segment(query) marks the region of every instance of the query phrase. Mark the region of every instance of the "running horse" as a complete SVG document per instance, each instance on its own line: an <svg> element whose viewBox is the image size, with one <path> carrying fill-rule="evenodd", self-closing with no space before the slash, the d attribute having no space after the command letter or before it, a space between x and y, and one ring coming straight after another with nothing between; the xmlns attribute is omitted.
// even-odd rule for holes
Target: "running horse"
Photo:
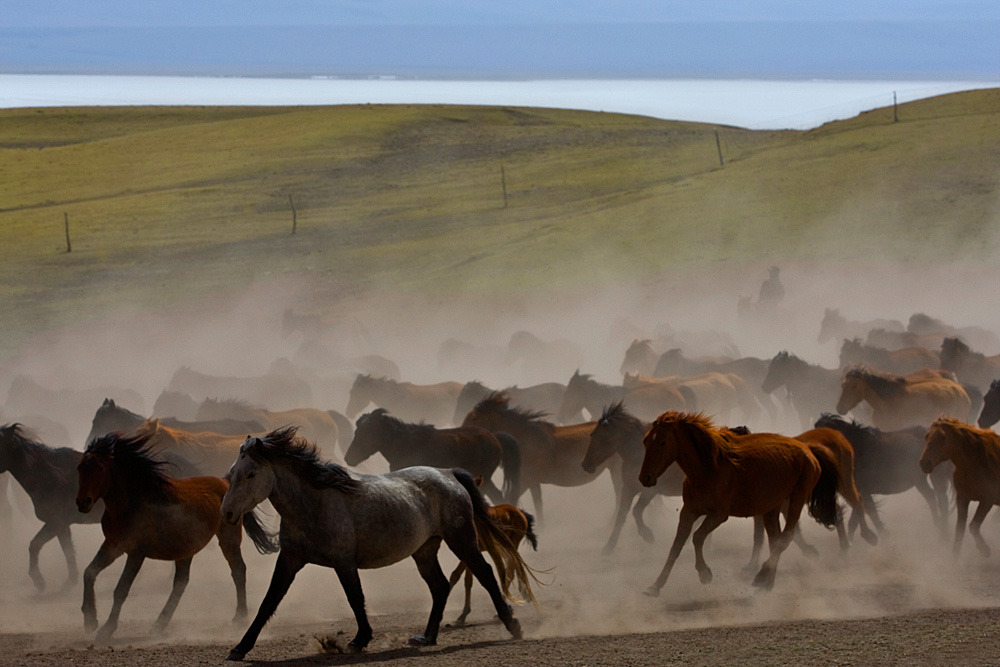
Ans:
<svg viewBox="0 0 1000 667"><path fill-rule="evenodd" d="M40 549L54 537L58 539L68 567L68 577L62 588L66 590L77 583L79 575L70 528L72 524L98 523L100 516L79 513L74 503L77 490L76 468L82 456L81 452L68 448L52 448L29 437L21 424L15 423L0 427L0 473L9 472L28 494L32 501L36 517L44 524L29 544L29 575L39 592L44 591L46 584L38 565Z"/></svg>
<svg viewBox="0 0 1000 667"><path fill-rule="evenodd" d="M96 411L92 423L92 428L86 440L87 444L98 436L114 431L128 432L137 428L148 419L117 404L113 399L105 398ZM243 435L265 431L261 423L254 420L245 420L225 418L203 421L184 421L170 417L159 417L159 422L168 427L190 432L211 432L227 435Z"/></svg>
<svg viewBox="0 0 1000 667"><path fill-rule="evenodd" d="M864 400L872 407L872 425L884 430L896 430L915 425L928 426L941 415L966 419L970 415L971 399L965 388L953 379L951 372L928 369L903 376L861 368L846 371L841 386L841 394L835 409L842 416Z"/></svg>
<svg viewBox="0 0 1000 667"><path fill-rule="evenodd" d="M625 409L619 400L606 408L591 433L588 447L582 462L583 471L593 473L614 455L621 460L618 505L612 530L602 553L609 554L615 549L630 508L640 537L648 543L655 541L653 533L643 520L643 512L657 495L681 496L684 474L679 467L672 466L661 476L654 487L644 489L637 479L643 457L643 439L650 427L649 423L641 421Z"/></svg>
<svg viewBox="0 0 1000 667"><path fill-rule="evenodd" d="M978 426L982 428L989 428L1000 421L1000 379L996 379L990 383L989 388L984 397L984 404L977 421Z"/></svg>
<svg viewBox="0 0 1000 667"><path fill-rule="evenodd" d="M163 631L169 623L188 582L192 558L216 536L222 553L228 563L237 593L236 621L246 617L246 567L241 553L242 525L260 553L275 553L278 547L273 538L266 532L250 508L229 523L223 524L220 509L228 484L225 479L209 476L172 479L163 471L166 463L155 458L149 446L150 435L112 432L99 437L89 443L78 465L79 487L75 502L80 512L89 514L99 500L104 500L104 511L100 520L105 539L94 558L84 572L83 612L85 629L92 632L98 625L94 586L97 575L124 554L128 557L114 592L113 606L107 620L97 633L98 642L106 642L116 630L122 606L145 559L175 561L175 574L172 591L154 626L155 631Z"/></svg>
<svg viewBox="0 0 1000 667"><path fill-rule="evenodd" d="M753 580L753 585L770 590L773 586L778 560L793 538L802 509L807 506L810 515L829 528L839 521L836 497L839 471L825 458L819 459L800 441L773 433L755 433L740 435L728 429L716 427L707 416L693 413L666 412L654 421L644 439L645 452L638 478L643 485L651 488L675 461L685 473L678 527L663 570L645 594L656 597L665 583L698 517L705 517L693 536L697 571L703 584L712 581L712 573L703 556L703 545L709 534L731 516L744 517L762 516L769 543L769 556ZM780 527L780 515L787 504L785 527Z"/></svg>
<svg viewBox="0 0 1000 667"><path fill-rule="evenodd" d="M971 501L978 501L978 507L968 527L982 556L989 556L991 551L980 533L981 526L992 506L1000 503L1000 436L992 431L975 427L953 418L939 418L933 422L927 433L925 446L920 458L920 468L929 475L939 463L949 460L954 463L953 482L955 489L957 517L953 551L958 556L963 539Z"/></svg>
<svg viewBox="0 0 1000 667"><path fill-rule="evenodd" d="M354 419L370 402L387 410L403 420L413 422L425 421L435 424L448 424L454 415L454 409L459 395L464 385L459 382L444 382L427 385L421 385L358 374L350 390L349 401L344 412L349 419Z"/></svg>
<svg viewBox="0 0 1000 667"><path fill-rule="evenodd" d="M436 467L460 467L477 476L482 476L484 492L495 502L519 496L520 452L517 442L507 434L495 434L484 428L473 426L439 429L427 424L408 424L389 415L386 410L379 408L358 418L353 441L345 454L344 462L349 466L356 466L377 452L381 453L389 463L392 471L416 465ZM497 467L502 465L504 472L504 489L502 493L490 479Z"/></svg>
<svg viewBox="0 0 1000 667"><path fill-rule="evenodd" d="M293 427L246 439L230 472L231 485L222 503L223 519L230 524L268 498L282 519L279 532L281 545L271 582L254 620L240 642L229 653L228 660L241 660L253 647L261 631L288 590L296 574L307 562L334 568L355 615L358 630L347 649L358 653L366 648L373 636L366 612L359 570L384 567L411 556L431 592L433 603L425 631L409 639L412 645L435 645L450 587L437 559L442 540L471 571L489 593L500 619L515 638L521 637L520 627L505 599L510 581L516 580L532 600L528 569L515 547L491 519L484 500L471 475L464 470L417 466L381 475L359 475L335 464L321 462L314 446L297 436ZM497 564L502 589L480 550L480 541Z"/></svg>

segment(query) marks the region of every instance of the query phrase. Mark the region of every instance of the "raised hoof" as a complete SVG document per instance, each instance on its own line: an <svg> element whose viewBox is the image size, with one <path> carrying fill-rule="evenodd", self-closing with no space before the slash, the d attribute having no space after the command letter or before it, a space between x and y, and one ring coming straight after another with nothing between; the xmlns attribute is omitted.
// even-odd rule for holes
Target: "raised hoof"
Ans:
<svg viewBox="0 0 1000 667"><path fill-rule="evenodd" d="M98 631L98 632L95 638L95 644L101 645L108 644L116 628L108 628L107 624Z"/></svg>
<svg viewBox="0 0 1000 667"><path fill-rule="evenodd" d="M655 536L651 529L646 528L639 530L639 535L646 543L653 544L655 541Z"/></svg>
<svg viewBox="0 0 1000 667"><path fill-rule="evenodd" d="M98 627L98 622L95 617L95 619L85 618L84 621L84 628L86 632L91 632L95 631Z"/></svg>
<svg viewBox="0 0 1000 667"><path fill-rule="evenodd" d="M436 639L432 638L428 638L425 634L421 633L421 634L416 635L409 638L408 643L413 646L431 646L436 645Z"/></svg>
<svg viewBox="0 0 1000 667"><path fill-rule="evenodd" d="M245 658L245 653L237 650L238 649L233 649L228 653L226 660L229 661L241 661Z"/></svg>
<svg viewBox="0 0 1000 667"><path fill-rule="evenodd" d="M753 580L752 585L766 591L770 591L773 588L775 576L774 570L766 567L760 570Z"/></svg>
<svg viewBox="0 0 1000 667"><path fill-rule="evenodd" d="M658 588L650 587L643 591L643 595L654 598L659 596L660 592Z"/></svg>
<svg viewBox="0 0 1000 667"><path fill-rule="evenodd" d="M513 638L519 640L523 638L522 630L520 622L516 618L512 618L508 626L508 629L511 634Z"/></svg>
<svg viewBox="0 0 1000 667"><path fill-rule="evenodd" d="M151 634L161 636L166 634L167 623L155 622L151 629Z"/></svg>
<svg viewBox="0 0 1000 667"><path fill-rule="evenodd" d="M712 571L707 567L698 571L700 580L702 584L711 584L713 577Z"/></svg>

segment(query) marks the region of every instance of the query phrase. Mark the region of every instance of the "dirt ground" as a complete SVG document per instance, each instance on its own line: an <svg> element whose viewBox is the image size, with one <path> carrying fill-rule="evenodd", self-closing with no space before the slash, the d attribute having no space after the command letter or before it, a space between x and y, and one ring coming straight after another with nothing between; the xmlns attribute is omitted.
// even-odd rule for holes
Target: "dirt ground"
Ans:
<svg viewBox="0 0 1000 667"><path fill-rule="evenodd" d="M524 552L529 564L541 570L553 568L537 591L541 607L518 607L526 638L513 641L495 618L482 589L473 589L473 612L466 627L451 624L461 607L461 590L452 593L437 647L407 647L406 638L424 629L430 598L411 561L361 574L375 637L367 652L360 655L321 651L319 637L344 647L356 629L334 572L311 565L302 571L246 661L263 664L328 665L390 662L397 665L536 664L585 665L806 665L1000 664L1000 564L982 557L968 544L957 560L930 521L926 505L915 491L884 499L881 512L890 531L875 547L859 541L841 555L835 537L807 519L804 535L822 551L818 559L806 559L794 544L782 558L773 592L753 590L743 567L749 554L751 522L732 519L712 536L705 552L716 579L707 587L698 582L689 545L658 599L641 595L663 564L679 504L675 498L655 502L646 513L658 539L652 546L639 540L630 517L617 551L601 556L610 521L611 486L606 476L590 487L566 490L546 488L546 518L539 528L540 550ZM125 605L119 630L109 646L96 646L82 627L80 584L67 594L37 594L27 577L26 544L36 524L15 516L15 538L3 547L7 566L0 574L0 661L4 664L145 665L220 664L245 630L248 622L231 623L235 596L220 552L214 544L194 560L191 582L166 635L153 636L149 629L168 593L171 565L147 561ZM274 557L259 556L245 544L252 614L266 589ZM103 573L97 581L98 611L104 620L122 561ZM74 529L82 568L100 542L99 527L85 526ZM54 542L43 551L42 570L57 585L66 569ZM988 519L983 532L989 541L996 533L996 519ZM440 558L447 573L456 563L453 556L444 552Z"/></svg>

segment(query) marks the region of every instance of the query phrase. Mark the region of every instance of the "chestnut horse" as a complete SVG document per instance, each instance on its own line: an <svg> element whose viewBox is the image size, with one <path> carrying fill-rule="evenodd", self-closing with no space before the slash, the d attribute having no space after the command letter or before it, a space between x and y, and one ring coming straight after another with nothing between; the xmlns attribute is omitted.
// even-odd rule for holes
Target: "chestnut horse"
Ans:
<svg viewBox="0 0 1000 667"><path fill-rule="evenodd" d="M928 426L938 417L942 415L960 418L969 418L972 402L965 388L954 380L949 378L951 372L928 369L903 376L861 368L846 371L841 386L841 394L835 409L840 414L845 414L862 401L868 402L872 409L872 422L878 428L888 430L902 429L914 425Z"/></svg>
<svg viewBox="0 0 1000 667"><path fill-rule="evenodd" d="M486 494L496 503L505 498L515 498L520 495L520 452L517 442L510 436L503 433L495 434L485 428L470 426L446 429L439 429L427 424L408 424L389 415L386 410L380 408L363 415L357 420L354 438L345 455L345 463L350 466L356 466L377 452L381 453L389 463L392 471L416 465L436 467L461 467L475 476L482 476ZM490 478L500 464L504 470L504 489L502 493Z"/></svg>
<svg viewBox="0 0 1000 667"><path fill-rule="evenodd" d="M839 364L841 368L854 367L864 365L870 366L881 371L903 375L927 368L936 368L941 365L941 361L937 353L924 347L911 347L892 350L863 343L859 338L844 340L840 351Z"/></svg>
<svg viewBox="0 0 1000 667"><path fill-rule="evenodd" d="M107 620L98 633L97 640L105 643L116 630L121 609L134 580L146 558L175 561L175 574L172 591L154 626L154 630L161 631L168 625L187 584L193 556L204 548L213 537L217 537L221 550L229 565L237 596L236 621L246 617L246 568L240 549L242 530L239 523L223 524L220 509L228 484L226 480L214 477L169 478L163 470L165 463L152 457L149 434L123 434L112 432L94 439L87 447L78 465L79 488L75 502L80 512L89 513L99 499L105 501L101 523L105 540L84 573L83 615L85 629L92 632L98 625L94 588L96 576L123 554L127 554L127 562L115 589L113 607ZM242 517L242 524L261 554L277 552L277 543L263 528L250 509Z"/></svg>
<svg viewBox="0 0 1000 667"><path fill-rule="evenodd" d="M581 466L586 472L593 473L610 458L617 455L621 462L618 501L618 506L612 531L603 549L604 554L609 554L615 549L628 513L631 509L640 537L651 544L654 539L653 533L643 520L643 514L646 508L657 495L681 496L684 474L679 467L672 466L661 476L654 487L646 489L639 483L638 476L644 452L642 444L650 425L629 413L620 401L606 407L590 435L590 441ZM639 499L632 508L636 495Z"/></svg>
<svg viewBox="0 0 1000 667"><path fill-rule="evenodd" d="M953 553L959 553L964 535L970 501L978 501L978 507L968 527L980 552L989 557L990 549L980 534L980 527L993 505L1000 504L1000 436L992 431L975 427L953 418L939 418L933 422L927 433L925 446L920 458L920 469L929 474L941 461L949 460L954 463L953 482L955 488L957 517Z"/></svg>
<svg viewBox="0 0 1000 667"><path fill-rule="evenodd" d="M209 432L193 433L163 425L156 417L144 421L130 433L147 438L150 449L160 458L176 467L174 476L181 477L202 475L221 476L225 475L237 455L239 446L247 435L227 435Z"/></svg>
<svg viewBox="0 0 1000 667"><path fill-rule="evenodd" d="M865 520L866 511L855 482L855 456L851 444L843 434L833 428L814 428L793 437L797 440L806 444L810 450L821 462L825 459L838 470L838 493L852 509L851 517L849 522L852 530L860 526L862 538L871 545L878 544L878 537ZM755 517L753 550L749 567L756 568L764 536L763 524L759 517ZM846 551L849 547L848 534L842 520L836 526L841 551ZM814 555L818 553L816 549L805 542L800 531L796 531L795 540L805 554Z"/></svg>
<svg viewBox="0 0 1000 667"><path fill-rule="evenodd" d="M299 430L300 434L321 448L332 448L338 443L345 450L350 444L353 426L348 418L334 410L324 410L316 408L297 408L275 411L254 407L244 401L231 399L225 400L206 398L199 407L195 417L199 419L209 420L225 418L256 421L263 425L263 429L258 430L244 431L237 434L245 436L294 424Z"/></svg>
<svg viewBox="0 0 1000 667"><path fill-rule="evenodd" d="M678 528L663 570L645 594L656 596L665 583L697 519L706 516L693 535L697 571L703 584L711 582L712 574L703 557L703 545L709 534L731 516L746 517L763 516L771 553L753 580L753 585L769 589L773 587L778 560L793 538L802 509L808 505L808 512L823 525L832 527L839 521L836 497L839 476L837 468L826 459L820 460L800 441L773 433L738 435L729 429L717 428L708 417L701 414L666 412L656 419L644 439L645 453L639 475L640 482L647 487L655 485L660 476L676 461L685 474ZM787 503L785 527L780 527L780 516Z"/></svg>
<svg viewBox="0 0 1000 667"><path fill-rule="evenodd" d="M538 547L537 537L534 531L534 516L512 505L505 504L491 506L486 508L486 512L500 530L505 534L512 545L517 548L525 538L535 551ZM455 622L461 624L465 622L471 610L471 597L473 581L473 573L464 562L460 562L449 577L449 584L452 590L464 574L465 597L463 610ZM486 551L486 545L480 542L480 551ZM476 481L478 486L481 478L477 477Z"/></svg>

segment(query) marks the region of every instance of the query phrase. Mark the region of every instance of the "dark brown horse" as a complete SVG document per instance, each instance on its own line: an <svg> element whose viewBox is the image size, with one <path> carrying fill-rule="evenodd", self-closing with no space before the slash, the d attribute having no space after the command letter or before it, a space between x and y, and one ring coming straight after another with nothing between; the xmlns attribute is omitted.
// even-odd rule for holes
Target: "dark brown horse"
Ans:
<svg viewBox="0 0 1000 667"><path fill-rule="evenodd" d="M989 388L984 397L984 403L977 422L981 428L988 428L1000 421L1000 378L990 383Z"/></svg>
<svg viewBox="0 0 1000 667"><path fill-rule="evenodd" d="M803 442L773 433L738 435L728 429L719 429L702 414L667 412L656 419L644 439L645 453L639 476L640 482L647 487L654 486L660 477L675 461L685 473L678 529L662 572L646 593L655 596L659 594L697 519L705 516L693 537L697 570L703 584L711 582L712 574L703 557L703 546L708 535L731 516L748 517L763 516L771 554L755 577L752 584L768 589L772 587L779 558L792 539L802 509L808 505L809 513L824 525L832 527L839 521L836 500L838 473L836 467L816 457ZM787 504L785 527L780 527L780 515Z"/></svg>
<svg viewBox="0 0 1000 667"><path fill-rule="evenodd" d="M651 423L641 421L626 410L621 402L616 402L605 409L590 435L590 442L582 463L583 469L590 474L615 455L620 459L620 485L616 515L611 534L603 550L605 554L612 552L616 546L630 508L640 537L651 544L654 539L652 531L643 521L643 514L646 508L657 495L681 496L684 473L678 466L672 466L659 478L655 486L646 489L639 482L638 476L644 453L643 438L649 429ZM637 495L639 500L631 508Z"/></svg>
<svg viewBox="0 0 1000 667"><path fill-rule="evenodd" d="M549 382L522 388L515 386L508 387L502 390L508 394L512 405L533 411L554 415L560 410L566 387L560 383ZM472 381L465 384L460 393L456 402L456 408L452 423L460 424L468 412L481 400L496 390L488 387L477 381ZM573 419L580 417L578 413Z"/></svg>
<svg viewBox="0 0 1000 667"><path fill-rule="evenodd" d="M971 350L969 346L960 339L948 337L943 340L940 355L940 368L954 372L961 383L974 385L981 391L986 391L994 380L1000 377L1000 355L988 356Z"/></svg>
<svg viewBox="0 0 1000 667"><path fill-rule="evenodd" d="M63 586L64 590L76 584L79 576L70 528L72 524L97 523L99 515L80 514L74 503L77 491L76 467L82 456L81 452L68 448L53 449L29 437L19 423L0 426L0 473L9 472L28 494L33 503L35 515L44 524L29 544L29 575L39 591L45 590L45 581L39 569L38 561L41 548L53 538L58 538L67 564L68 578Z"/></svg>
<svg viewBox="0 0 1000 667"><path fill-rule="evenodd" d="M941 462L950 460L954 463L953 482L955 489L957 518L953 553L959 554L964 535L970 502L975 500L979 503L976 511L968 527L982 556L989 556L991 551L981 535L980 528L992 506L1000 503L1000 436L992 431L975 427L953 418L939 418L933 422L927 433L925 447L920 457L920 467L926 473L931 473Z"/></svg>
<svg viewBox="0 0 1000 667"><path fill-rule="evenodd" d="M927 503L934 522L942 531L945 527L945 518L948 512L951 464L940 465L930 476L923 473L918 465L927 429L919 426L893 431L885 431L831 414L823 414L816 423L817 428L832 428L843 434L851 444L854 454L856 484L867 514L880 534L886 531L878 513L874 495L893 495L916 489ZM852 534L857 525L853 516L848 528Z"/></svg>
<svg viewBox="0 0 1000 667"><path fill-rule="evenodd" d="M92 423L92 428L87 438L88 443L98 436L114 431L130 431L139 427L147 418L116 404L113 399L105 398L95 413ZM243 420L226 418L207 421L183 421L168 417L160 417L159 422L165 426L193 433L202 432L212 432L224 435L243 435L261 432L265 430L260 422L253 420Z"/></svg>
<svg viewBox="0 0 1000 667"><path fill-rule="evenodd" d="M590 434L596 425L595 421L571 425L557 426L545 420L544 415L511 406L509 396L503 392L495 392L475 405L465 418L462 426L478 426L494 432L508 433L516 439L521 455L521 489L530 491L535 512L543 521L541 485L546 484L567 487L576 487L594 480L607 468L612 469L612 480L617 487L617 462L602 465L589 474L579 467L589 443ZM508 503L517 504L517 497L508 497Z"/></svg>
<svg viewBox="0 0 1000 667"><path fill-rule="evenodd" d="M127 554L127 562L114 592L114 603L108 619L97 635L98 641L106 642L116 630L121 609L136 576L146 558L175 561L175 574L172 591L154 626L155 631L165 630L188 582L192 558L215 536L229 565L237 594L236 621L246 617L246 569L240 549L242 530L239 524L223 524L220 509L229 482L216 477L169 478L162 468L167 464L151 455L148 435L124 435L114 432L100 436L88 445L78 465L79 487L75 502L81 513L89 513L100 499L105 502L101 523L105 540L84 573L83 613L85 629L92 632L98 626L94 588L96 576L123 554ZM277 543L262 527L251 510L242 516L242 524L261 553L277 552Z"/></svg>
<svg viewBox="0 0 1000 667"><path fill-rule="evenodd" d="M811 364L786 351L781 351L770 361L766 375L761 385L762 390L769 394L784 386L787 390L800 422L802 428L808 428L819 415L832 409L839 395L842 375L838 369L828 369L816 364Z"/></svg>
<svg viewBox="0 0 1000 667"><path fill-rule="evenodd" d="M361 416L357 421L354 438L345 455L345 463L350 466L356 466L377 452L381 453L389 463L392 471L417 465L445 468L456 467L463 468L475 476L482 476L484 492L495 502L500 502L505 498L515 498L520 495L519 480L521 464L518 443L505 433L495 434L485 428L468 426L446 429L438 429L431 425L406 423L389 415L386 410L380 408ZM504 491L499 490L490 478L501 464L504 471Z"/></svg>

